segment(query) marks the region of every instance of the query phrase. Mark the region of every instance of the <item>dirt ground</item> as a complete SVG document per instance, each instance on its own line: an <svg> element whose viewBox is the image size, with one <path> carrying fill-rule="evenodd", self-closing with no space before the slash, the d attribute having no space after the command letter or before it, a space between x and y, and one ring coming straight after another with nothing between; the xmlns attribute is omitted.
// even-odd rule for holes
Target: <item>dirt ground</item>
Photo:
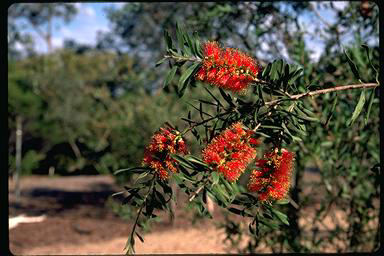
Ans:
<svg viewBox="0 0 384 256"><path fill-rule="evenodd" d="M61 177L33 176L23 177L21 181L21 197L17 203L14 194L14 182L9 179L9 218L23 214L30 216L46 216L45 221L34 223L22 223L9 231L9 246L12 253L17 255L82 254L122 254L132 223L121 218L108 207L108 203L111 199L111 194L123 190L115 184L112 176L83 176ZM223 229L218 229L210 219L200 220L193 224L191 214L182 207L177 205L174 222L170 222L168 214L160 214L161 221L153 224L150 231L144 235L145 244L136 239L136 252L149 254L158 253L168 254L181 253L191 253L198 254L234 252L223 242L225 234ZM329 229L333 229L336 222L342 227L347 225L345 212L336 208L331 209L332 215L326 217L321 226L317 227L320 232ZM299 217L299 225L304 232L313 228L314 208L303 211L308 215ZM307 172L305 179L310 182L315 181L320 177ZM337 252L337 247L324 248L324 252ZM261 246L257 251L264 252L271 252L268 248ZM222 220L223 216L216 211L214 217ZM242 245L246 245L248 241L243 238ZM311 191L307 191L314 196L319 196ZM371 225L377 226L377 221Z"/></svg>
<svg viewBox="0 0 384 256"><path fill-rule="evenodd" d="M111 194L122 190L114 184L113 177L107 176L45 177L41 176L22 177L21 184L22 191L20 201L16 202L13 194L14 188L13 182L9 180L9 216L11 217L23 214L30 216L46 215L46 220L36 223L22 223L9 231L10 249L12 253L20 255L53 254L120 254L124 253L123 249L132 224L123 220L107 207L106 203ZM152 224L151 232L144 235L145 243L142 245L137 238L136 253L226 253L225 247L222 243L225 234L217 229L208 219L193 225L185 215L185 211L176 211L176 218L171 225L168 216L162 216L162 222Z"/></svg>

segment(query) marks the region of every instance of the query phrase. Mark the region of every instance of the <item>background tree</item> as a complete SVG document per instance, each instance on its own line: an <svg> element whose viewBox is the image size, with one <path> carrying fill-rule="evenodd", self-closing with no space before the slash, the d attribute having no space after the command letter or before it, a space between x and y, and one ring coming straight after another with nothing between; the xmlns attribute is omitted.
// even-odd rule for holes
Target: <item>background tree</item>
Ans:
<svg viewBox="0 0 384 256"><path fill-rule="evenodd" d="M70 22L77 13L77 9L73 4L61 3L55 4L33 3L34 4L26 3L14 4L8 10L8 36L9 34L8 42L12 44L19 42L23 44L27 41L29 42L32 37L28 33L22 32L24 25L21 20L27 21L27 26L31 26L39 36L47 45L48 52L52 52L52 21L54 18L61 19L66 23Z"/></svg>

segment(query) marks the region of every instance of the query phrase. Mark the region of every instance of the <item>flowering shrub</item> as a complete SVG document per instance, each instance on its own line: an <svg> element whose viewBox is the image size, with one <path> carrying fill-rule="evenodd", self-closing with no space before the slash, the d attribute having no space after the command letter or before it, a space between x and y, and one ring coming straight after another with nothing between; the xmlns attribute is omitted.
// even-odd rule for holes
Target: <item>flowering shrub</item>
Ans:
<svg viewBox="0 0 384 256"><path fill-rule="evenodd" d="M217 42L205 42L202 47L199 39L184 32L179 25L176 30L179 48L174 47L172 38L166 30L164 35L167 46L167 54L156 65L167 61L170 67L165 79L164 86L171 84L178 70L180 75L176 91L181 98L189 84L195 84L199 81L219 87L216 94L205 88L212 100L198 99L199 106L193 106L201 120L192 119L191 111L182 120L186 122L186 129L178 131L168 124L172 128L161 128L152 138L144 153L143 166L120 170L115 173L126 171L138 174L134 187L126 189L127 195L124 202L139 209L127 243L127 253L134 253L135 235L143 242L143 238L136 230L143 222L156 217L155 210L171 210L169 204L173 197L173 191L168 183L171 178L189 198L190 202L202 216L212 217L206 207L207 197L211 198L222 208L249 220L249 232L257 237L260 235L260 226L276 229L282 224L289 225L288 216L279 210L279 205L286 204L297 205L288 194L295 163L295 154L287 149L296 143L302 143L302 137L306 136L306 126L310 123L320 123L319 119L310 109L303 99L337 91L376 88L380 83L365 83L332 87L313 91L305 83L301 82L302 68L279 60L267 64L262 71L260 66L248 55L232 48L221 49ZM201 157L189 155L186 149L184 138L189 133L203 146ZM365 101L363 92L347 125L352 124L360 113ZM247 189L238 182L240 176L253 166L253 162L257 168L251 171ZM243 93L243 98L232 96L224 90ZM257 155L264 148L273 148L259 159ZM355 74L356 68L352 60L346 55L349 65ZM245 88L253 88L246 93ZM361 81L360 76L355 77ZM367 112L369 116L370 106Z"/></svg>

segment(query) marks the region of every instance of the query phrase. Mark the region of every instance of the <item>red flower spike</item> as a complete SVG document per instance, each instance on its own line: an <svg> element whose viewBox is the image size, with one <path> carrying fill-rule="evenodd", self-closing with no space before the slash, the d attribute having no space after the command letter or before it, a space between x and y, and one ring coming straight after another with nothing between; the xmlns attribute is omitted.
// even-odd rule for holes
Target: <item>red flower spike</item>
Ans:
<svg viewBox="0 0 384 256"><path fill-rule="evenodd" d="M268 200L279 200L285 198L288 192L290 185L291 177L293 168L294 154L285 149L281 149L281 156L276 148L273 152L265 153L263 159L257 160L257 164L260 170L253 170L251 174L249 183L248 184L248 189L252 192L258 192L259 196L259 200L263 201Z"/></svg>
<svg viewBox="0 0 384 256"><path fill-rule="evenodd" d="M237 92L243 92L256 77L260 71L260 69L255 60L246 54L234 49L229 48L223 49L220 48L217 42L206 42L203 46L203 52L204 56L202 66L195 76L197 80L209 83L215 86Z"/></svg>
<svg viewBox="0 0 384 256"><path fill-rule="evenodd" d="M256 150L250 142L251 134L244 130L243 126L240 122L232 125L211 141L202 152L202 157L204 162L211 166L213 170L222 173L228 181L233 182L237 180L238 178L244 171L248 165L256 156Z"/></svg>
<svg viewBox="0 0 384 256"><path fill-rule="evenodd" d="M221 50L217 42L208 42L203 45L203 52L205 57L212 57L216 60L218 60L220 58Z"/></svg>
<svg viewBox="0 0 384 256"><path fill-rule="evenodd" d="M168 171L174 172L178 171L176 163L170 156L170 154L187 154L186 146L184 140L178 136L179 132L171 128L160 128L160 131L156 132L153 136L149 144L144 151L144 155L142 163L144 167L145 166L152 168L161 180L165 180L169 177Z"/></svg>
<svg viewBox="0 0 384 256"><path fill-rule="evenodd" d="M196 77L198 80L203 80L201 81L205 80L206 76L206 70L202 68L203 69L201 69L197 72Z"/></svg>

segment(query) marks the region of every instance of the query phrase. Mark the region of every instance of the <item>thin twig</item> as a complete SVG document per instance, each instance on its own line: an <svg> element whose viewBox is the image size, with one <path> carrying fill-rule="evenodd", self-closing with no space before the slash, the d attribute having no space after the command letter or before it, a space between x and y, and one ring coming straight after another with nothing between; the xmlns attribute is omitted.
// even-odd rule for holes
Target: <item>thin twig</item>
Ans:
<svg viewBox="0 0 384 256"><path fill-rule="evenodd" d="M204 188L205 184L204 185L198 188L189 199L189 203L190 202L200 193L200 191Z"/></svg>
<svg viewBox="0 0 384 256"><path fill-rule="evenodd" d="M376 83L366 83L364 84L360 84L346 85L333 87L314 91L311 91L299 94L289 96L288 98L274 100L267 102L265 102L265 105L272 105L276 104L281 101L288 100L298 100L305 97L310 96L315 96L329 93L339 91L355 89L365 89L374 88L380 85Z"/></svg>
<svg viewBox="0 0 384 256"><path fill-rule="evenodd" d="M259 123L253 130L254 133L261 125L261 123Z"/></svg>
<svg viewBox="0 0 384 256"><path fill-rule="evenodd" d="M147 202L146 203L147 198L151 192L155 182L156 176L154 175L152 179L152 182L150 187L147 193L144 198L144 200L139 209L131 232L130 237L131 241L133 239L137 224L138 224L138 221L143 209Z"/></svg>

